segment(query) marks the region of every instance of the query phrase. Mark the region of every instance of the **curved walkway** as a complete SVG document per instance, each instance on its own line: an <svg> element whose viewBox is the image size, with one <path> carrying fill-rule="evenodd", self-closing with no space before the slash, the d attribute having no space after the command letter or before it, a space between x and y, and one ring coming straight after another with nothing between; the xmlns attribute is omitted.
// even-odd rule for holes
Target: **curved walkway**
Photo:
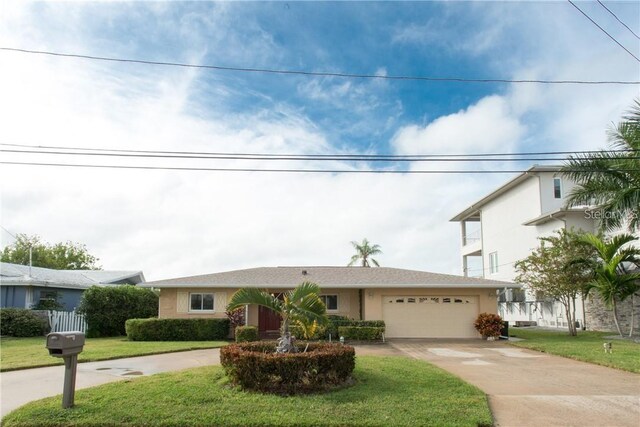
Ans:
<svg viewBox="0 0 640 427"><path fill-rule="evenodd" d="M512 347L502 342L490 342L478 340L393 340L390 345L414 358L427 361L456 375L487 393L496 426L536 426L599 426L640 426L640 375L529 350Z"/></svg>
<svg viewBox="0 0 640 427"><path fill-rule="evenodd" d="M76 390L112 382L131 379L139 376L209 365L219 364L220 349L216 348L153 355L84 363L78 363L76 379ZM64 366L54 366L50 367L27 369L0 373L0 393L1 409L0 416L4 416L13 410L29 402L47 397L54 396L62 393L64 374Z"/></svg>

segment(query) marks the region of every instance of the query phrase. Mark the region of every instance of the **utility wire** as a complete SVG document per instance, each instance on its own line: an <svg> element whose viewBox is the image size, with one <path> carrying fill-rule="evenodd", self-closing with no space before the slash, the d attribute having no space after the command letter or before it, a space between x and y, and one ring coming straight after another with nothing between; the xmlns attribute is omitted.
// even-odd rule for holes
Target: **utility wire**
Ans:
<svg viewBox="0 0 640 427"><path fill-rule="evenodd" d="M318 77L331 77L365 79L399 80L410 81L445 82L474 83L521 83L544 84L574 84L597 85L613 84L620 85L640 85L640 81L619 81L569 80L516 79L483 78L441 77L397 75L385 75L350 73L329 72L259 68L252 68L196 64L123 58L65 53L49 51L34 50L0 46L0 50L6 51L62 57L92 60L125 63L202 69L251 73L290 75L298 75Z"/></svg>
<svg viewBox="0 0 640 427"><path fill-rule="evenodd" d="M596 26L612 40L617 44L623 49L637 61L640 62L640 58L635 55L624 46L615 38L604 29L587 14L581 9L571 0L566 0L583 15Z"/></svg>
<svg viewBox="0 0 640 427"><path fill-rule="evenodd" d="M617 15L608 8L599 0L596 1L606 10L621 24L638 39L640 40L640 36L639 36L628 26L621 20L619 19Z"/></svg>
<svg viewBox="0 0 640 427"><path fill-rule="evenodd" d="M7 233L15 239L16 239L17 241L18 237L12 233L4 227L0 225L0 229L1 228Z"/></svg>
<svg viewBox="0 0 640 427"><path fill-rule="evenodd" d="M378 170L374 169L267 169L253 168L215 168L193 167L148 166L124 165L75 164L27 162L0 161L0 164L38 166L68 167L87 168L114 169L164 170L187 171L241 172L261 172L284 173L331 173L336 174L340 173L357 174L469 174L493 174L524 173L529 170L396 170L382 169ZM640 169L617 169L618 172L640 172ZM584 170L568 170L564 172L585 172ZM588 173L598 172L602 172L599 170L589 170Z"/></svg>
<svg viewBox="0 0 640 427"><path fill-rule="evenodd" d="M459 157L451 158L440 157L418 158L407 158L399 156L359 157L344 157L339 155L328 157L317 158L305 156L277 157L273 156L265 157L256 157L244 155L206 155L142 154L95 152L79 152L65 151L0 149L0 152L26 154L43 154L77 156L119 157L132 158L160 158L183 159L214 160L247 160L270 161L339 161L362 162L483 162L510 162L533 161L565 161L570 159L563 157L517 157L509 158L503 157L463 158ZM619 156L616 160L640 160L639 156ZM592 156L593 160L605 160L608 158Z"/></svg>
<svg viewBox="0 0 640 427"><path fill-rule="evenodd" d="M0 143L0 146L53 150L70 150L96 152L139 153L181 155L208 156L229 156L254 157L257 159L276 157L299 157L305 160L313 160L337 157L348 159L354 158L373 159L378 158L391 159L402 158L400 159L427 158L469 158L523 156L521 157L536 156L569 155L582 154L598 154L603 152L599 150L565 151L543 151L535 152L495 153L445 154L378 155L372 154L291 154L223 152L172 151L95 148L31 145L21 144ZM614 150L608 150L608 152L620 153L640 153L640 149L618 149ZM531 160L527 158L522 160Z"/></svg>

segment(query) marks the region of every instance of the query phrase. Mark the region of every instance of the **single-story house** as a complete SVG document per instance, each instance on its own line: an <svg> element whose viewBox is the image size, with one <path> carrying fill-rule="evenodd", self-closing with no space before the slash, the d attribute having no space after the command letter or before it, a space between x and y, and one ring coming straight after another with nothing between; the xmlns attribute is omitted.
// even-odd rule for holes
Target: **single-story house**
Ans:
<svg viewBox="0 0 640 427"><path fill-rule="evenodd" d="M484 312L497 313L496 292L506 287L519 287L512 283L476 278L384 267L264 267L148 282L141 286L160 289L159 318L192 318L199 317L224 318L226 306L231 297L239 288L250 287L265 289L274 294L286 291L305 281L316 283L321 287L321 296L327 307L327 313L362 320L384 320L386 324L386 336L392 338L475 338L479 336L473 325L478 314ZM278 315L264 307L250 306L246 308L246 323L257 327L263 337L279 330L280 320Z"/></svg>
<svg viewBox="0 0 640 427"><path fill-rule="evenodd" d="M0 262L0 307L9 307L30 308L42 301L57 299L62 305L64 310L73 311L78 305L83 292L91 286L109 286L130 284L135 285L146 282L142 271L115 271L93 270L58 270Z"/></svg>

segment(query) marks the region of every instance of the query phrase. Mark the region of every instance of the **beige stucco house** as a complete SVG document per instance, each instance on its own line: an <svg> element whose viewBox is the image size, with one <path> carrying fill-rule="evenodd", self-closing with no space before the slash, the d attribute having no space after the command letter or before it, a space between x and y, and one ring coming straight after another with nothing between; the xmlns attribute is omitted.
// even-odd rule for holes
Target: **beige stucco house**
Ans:
<svg viewBox="0 0 640 427"><path fill-rule="evenodd" d="M249 287L264 289L275 294L288 290L305 281L314 282L321 287L328 314L341 315L356 319L369 320L384 320L386 324L386 336L390 338L475 338L479 337L472 324L478 314L484 312L497 313L496 292L501 289L517 286L511 283L475 278L393 268L341 267L263 267L149 282L141 286L160 288L159 318L225 317L225 308L232 295L240 288ZM263 336L279 330L280 318L265 307L249 306L246 310L247 324L257 326Z"/></svg>

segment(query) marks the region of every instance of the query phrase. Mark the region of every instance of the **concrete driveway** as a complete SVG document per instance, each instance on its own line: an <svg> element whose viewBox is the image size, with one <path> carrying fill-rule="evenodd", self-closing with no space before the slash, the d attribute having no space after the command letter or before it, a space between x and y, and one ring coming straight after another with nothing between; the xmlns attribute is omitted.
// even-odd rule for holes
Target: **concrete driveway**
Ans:
<svg viewBox="0 0 640 427"><path fill-rule="evenodd" d="M489 342L477 340L393 340L390 345L414 358L427 361L456 375L487 393L496 426L599 426L640 426L640 375L514 347L502 342Z"/></svg>
<svg viewBox="0 0 640 427"><path fill-rule="evenodd" d="M76 390L116 381L128 380L138 377L162 372L175 371L203 366L219 364L219 349L203 349L198 350L119 359L97 362L79 363L76 378ZM0 373L0 389L1 413L2 417L13 410L29 402L47 397L54 396L62 393L64 370L63 366L47 367L21 370Z"/></svg>

